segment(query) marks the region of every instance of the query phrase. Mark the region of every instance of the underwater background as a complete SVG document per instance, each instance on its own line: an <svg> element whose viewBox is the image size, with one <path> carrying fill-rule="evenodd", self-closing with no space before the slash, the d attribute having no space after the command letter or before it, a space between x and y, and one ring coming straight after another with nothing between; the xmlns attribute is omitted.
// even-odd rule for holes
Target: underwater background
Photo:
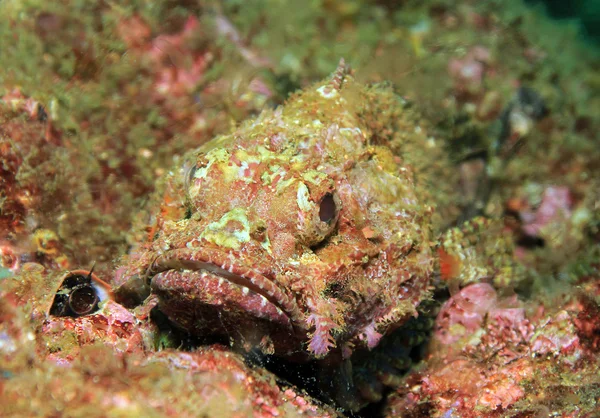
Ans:
<svg viewBox="0 0 600 418"><path fill-rule="evenodd" d="M246 0L79 1L4 0L0 2L0 394L0 417L258 416L517 417L598 417L600 411L600 1L475 0Z"/></svg>
<svg viewBox="0 0 600 418"><path fill-rule="evenodd" d="M584 35L589 38L590 42L597 44L600 37L600 4L595 0L587 0L567 2L547 0L546 1L532 0L528 0L527 3L535 5L535 4L542 3L546 5L546 10L549 15L557 19L579 19Z"/></svg>

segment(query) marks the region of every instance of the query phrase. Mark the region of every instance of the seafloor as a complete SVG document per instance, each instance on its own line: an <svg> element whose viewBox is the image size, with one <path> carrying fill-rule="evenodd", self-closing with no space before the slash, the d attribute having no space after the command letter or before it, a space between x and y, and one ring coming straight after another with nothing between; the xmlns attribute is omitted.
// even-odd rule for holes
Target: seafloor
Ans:
<svg viewBox="0 0 600 418"><path fill-rule="evenodd" d="M513 0L349 1L329 0L169 1L72 1L4 0L0 8L0 417L179 417L364 416L415 417L600 417L600 51L583 37L576 20L552 20L539 5ZM145 254L178 216L193 217L175 204L186 197L172 194L185 153L284 103L291 94L331 76L342 57L347 65L340 73L368 86L384 86L403 103L400 114L385 109L360 116L374 133L372 157L406 164L426 179L417 197L432 203L420 215L433 213L426 245L432 252L426 288L414 302L422 321L396 320L397 331L369 344L359 356L344 358L355 370L346 372L315 348L317 330L309 330L303 359L281 358L274 348L198 334L190 336L159 311L164 303L135 301L106 287L101 303L71 300L73 289L89 291L88 282L122 285L143 265ZM366 226L360 230L365 240L377 241L378 231ZM339 390L340 373L347 388ZM424 147L413 146L422 136Z"/></svg>

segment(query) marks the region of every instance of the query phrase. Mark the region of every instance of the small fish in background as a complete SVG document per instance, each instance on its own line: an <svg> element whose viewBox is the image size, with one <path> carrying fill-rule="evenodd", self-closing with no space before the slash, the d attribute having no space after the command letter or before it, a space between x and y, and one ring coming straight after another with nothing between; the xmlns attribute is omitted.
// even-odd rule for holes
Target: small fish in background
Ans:
<svg viewBox="0 0 600 418"><path fill-rule="evenodd" d="M499 119L501 124L500 134L493 147L493 151L498 155L505 158L510 157L518 148L521 144L521 142L532 130L536 122L540 120L548 114L548 110L542 97L534 90L528 87L520 87L512 100L503 111Z"/></svg>
<svg viewBox="0 0 600 418"><path fill-rule="evenodd" d="M503 173L508 163L522 145L525 138L530 134L536 123L548 114L548 109L543 98L534 90L528 87L520 87L512 99L501 113L497 121L490 128L490 136L496 138L487 149L477 149L462 162L460 167L463 191L469 202L460 219L460 223L484 214L484 210L495 187L495 180L496 174Z"/></svg>

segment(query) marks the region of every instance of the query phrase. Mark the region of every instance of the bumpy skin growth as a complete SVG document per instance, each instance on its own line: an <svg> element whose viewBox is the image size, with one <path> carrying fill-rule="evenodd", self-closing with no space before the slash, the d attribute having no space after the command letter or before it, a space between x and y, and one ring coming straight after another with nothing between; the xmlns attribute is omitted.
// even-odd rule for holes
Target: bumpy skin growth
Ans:
<svg viewBox="0 0 600 418"><path fill-rule="evenodd" d="M349 356L356 345L375 347L382 335L391 332L415 314L415 307L427 296L432 264L432 224L434 199L428 194L434 175L446 165L432 139L414 121L416 116L388 86L367 87L355 82L343 61L330 79L292 96L282 108L264 111L256 120L249 121L231 134L215 138L187 156L187 165L166 181L169 190L153 241L126 266L122 276L148 282L159 299L159 308L177 325L195 334L223 334L247 344L259 344L265 352L300 357ZM411 127L409 132L401 132L403 125Z"/></svg>

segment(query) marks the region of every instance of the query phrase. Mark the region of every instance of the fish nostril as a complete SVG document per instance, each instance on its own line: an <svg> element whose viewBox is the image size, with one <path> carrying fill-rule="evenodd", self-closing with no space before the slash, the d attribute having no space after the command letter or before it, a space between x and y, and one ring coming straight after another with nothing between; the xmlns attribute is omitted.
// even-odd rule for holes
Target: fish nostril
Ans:
<svg viewBox="0 0 600 418"><path fill-rule="evenodd" d="M197 164L192 164L184 168L184 187L186 191L189 189L193 182L196 172L198 169Z"/></svg>
<svg viewBox="0 0 600 418"><path fill-rule="evenodd" d="M267 229L266 227L261 225L261 226L256 227L250 234L251 238L257 241L262 242L266 240L268 238L267 233Z"/></svg>
<svg viewBox="0 0 600 418"><path fill-rule="evenodd" d="M319 217L322 222L329 223L335 218L337 211L337 207L334 199L332 193L327 193L321 200L320 204L319 213Z"/></svg>

